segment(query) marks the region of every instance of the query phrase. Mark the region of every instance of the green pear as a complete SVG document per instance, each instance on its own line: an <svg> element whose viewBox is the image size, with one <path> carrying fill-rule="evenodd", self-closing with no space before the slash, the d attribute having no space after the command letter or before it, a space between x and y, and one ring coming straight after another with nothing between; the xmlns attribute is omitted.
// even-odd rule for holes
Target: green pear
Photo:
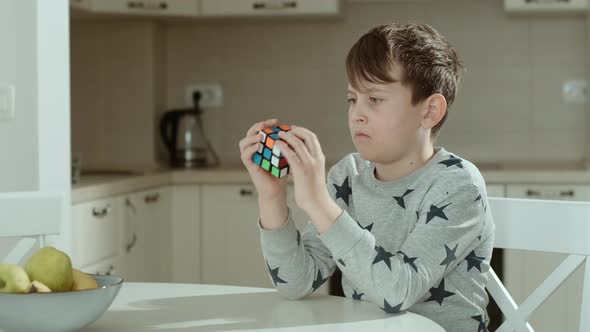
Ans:
<svg viewBox="0 0 590 332"><path fill-rule="evenodd" d="M0 293L26 293L29 291L31 282L26 272L21 266L13 264L0 264Z"/></svg>
<svg viewBox="0 0 590 332"><path fill-rule="evenodd" d="M62 292L71 290L73 283L73 276L71 260L67 254L52 247L48 246L40 249L31 256L25 265L25 269L30 279L39 281L55 292Z"/></svg>

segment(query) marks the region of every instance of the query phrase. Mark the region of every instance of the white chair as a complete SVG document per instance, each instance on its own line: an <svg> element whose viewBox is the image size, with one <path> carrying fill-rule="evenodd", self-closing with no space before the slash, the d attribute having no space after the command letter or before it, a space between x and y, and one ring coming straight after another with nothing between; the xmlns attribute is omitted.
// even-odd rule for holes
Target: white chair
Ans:
<svg viewBox="0 0 590 332"><path fill-rule="evenodd" d="M506 319L496 331L501 332L507 331L528 332L535 331L528 321L531 315L576 269L585 263L583 289L580 289L582 300L579 332L590 332L590 202L572 202L505 198L489 198L489 206L496 226L494 248L540 251L566 254L570 255L518 306L492 269L490 269L487 289L504 315Z"/></svg>

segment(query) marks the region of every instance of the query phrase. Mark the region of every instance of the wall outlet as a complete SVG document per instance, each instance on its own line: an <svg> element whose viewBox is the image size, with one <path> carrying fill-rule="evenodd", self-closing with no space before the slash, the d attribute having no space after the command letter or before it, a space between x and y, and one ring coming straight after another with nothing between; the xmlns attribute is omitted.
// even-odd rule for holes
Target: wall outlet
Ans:
<svg viewBox="0 0 590 332"><path fill-rule="evenodd" d="M10 121L14 119L15 115L15 90L14 86L10 84L0 83L0 121Z"/></svg>
<svg viewBox="0 0 590 332"><path fill-rule="evenodd" d="M568 80L563 83L562 91L563 95L564 102L568 103L572 103L581 104L586 103L587 95L587 80Z"/></svg>
<svg viewBox="0 0 590 332"><path fill-rule="evenodd" d="M201 92L200 107L204 109L211 108L217 108L223 106L223 97L222 88L221 84L215 83L209 84L191 84L185 87L185 104L188 108L194 106L193 99L193 94L198 91Z"/></svg>

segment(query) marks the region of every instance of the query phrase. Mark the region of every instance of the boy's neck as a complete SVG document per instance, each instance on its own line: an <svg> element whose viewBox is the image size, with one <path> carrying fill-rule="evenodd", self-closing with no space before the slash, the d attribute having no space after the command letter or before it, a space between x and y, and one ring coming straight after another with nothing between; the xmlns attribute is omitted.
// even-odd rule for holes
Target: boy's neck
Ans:
<svg viewBox="0 0 590 332"><path fill-rule="evenodd" d="M435 154L433 146L429 145L411 154L405 156L402 159L386 164L375 163L375 176L379 181L390 182L398 180L412 173L427 164L428 162Z"/></svg>

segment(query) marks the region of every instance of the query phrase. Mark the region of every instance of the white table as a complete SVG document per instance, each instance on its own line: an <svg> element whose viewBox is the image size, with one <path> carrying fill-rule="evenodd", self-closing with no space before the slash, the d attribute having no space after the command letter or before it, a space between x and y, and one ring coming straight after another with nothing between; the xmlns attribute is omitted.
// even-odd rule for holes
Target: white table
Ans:
<svg viewBox="0 0 590 332"><path fill-rule="evenodd" d="M104 315L88 327L84 331L207 331L282 331L286 332L321 331L364 331L379 332L406 331L439 332L444 331L438 324L422 316L408 312L394 315L386 314L374 304L335 296L312 296L296 301L288 300L279 295L275 289L193 284L151 283L134 283L128 282L123 285L116 299Z"/></svg>

